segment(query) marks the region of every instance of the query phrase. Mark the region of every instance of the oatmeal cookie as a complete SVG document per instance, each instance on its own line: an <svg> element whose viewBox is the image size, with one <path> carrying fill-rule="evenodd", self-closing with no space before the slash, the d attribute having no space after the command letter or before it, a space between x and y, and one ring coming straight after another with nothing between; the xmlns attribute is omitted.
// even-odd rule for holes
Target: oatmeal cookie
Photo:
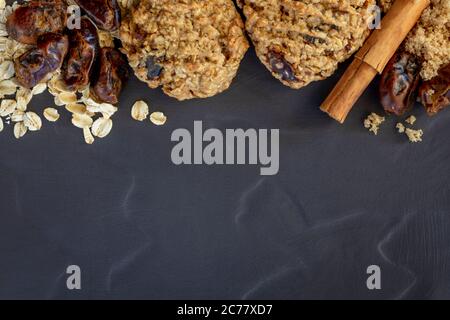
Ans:
<svg viewBox="0 0 450 320"><path fill-rule="evenodd" d="M249 46L244 33L244 25L234 5L232 0L141 0L132 10L122 23L120 35L125 53L138 78L147 83L152 89L161 86L166 94L181 100L196 98L204 98L216 95L229 87Z"/></svg>
<svg viewBox="0 0 450 320"><path fill-rule="evenodd" d="M423 80L430 80L438 75L438 71L450 62L450 0L431 0L431 5L424 12L418 24L411 32L408 36L405 42L405 47L408 52L417 56L423 61L422 65L421 76ZM387 12L394 0L380 0L380 4L383 10Z"/></svg>
<svg viewBox="0 0 450 320"><path fill-rule="evenodd" d="M376 4L375 0L238 0L238 4L242 7L246 18L246 29L256 48L257 55L265 66L271 71L274 76L287 86L297 89L305 86L314 81L325 79L333 74L337 68L339 63L349 58L354 52L360 48L370 32L368 25L375 13L370 7Z"/></svg>

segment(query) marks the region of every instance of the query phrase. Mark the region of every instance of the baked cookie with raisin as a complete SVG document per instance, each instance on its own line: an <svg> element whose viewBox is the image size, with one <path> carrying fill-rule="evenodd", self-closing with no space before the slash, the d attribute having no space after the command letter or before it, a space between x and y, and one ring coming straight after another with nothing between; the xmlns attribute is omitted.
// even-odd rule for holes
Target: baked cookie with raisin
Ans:
<svg viewBox="0 0 450 320"><path fill-rule="evenodd" d="M369 25L375 16L376 11L374 10L375 0L238 0L238 4L243 10L246 20L246 29L255 46L258 57L274 76L287 86L297 89L305 86L314 81L322 80L332 75L336 70L339 63L344 61L360 48L370 33Z"/></svg>
<svg viewBox="0 0 450 320"><path fill-rule="evenodd" d="M180 100L211 97L227 89L230 85L249 46L245 34L243 22L232 0L141 0L131 10L129 14L122 23L120 34L124 52L128 56L129 62L138 78L146 83L152 88L161 87L166 94Z"/></svg>

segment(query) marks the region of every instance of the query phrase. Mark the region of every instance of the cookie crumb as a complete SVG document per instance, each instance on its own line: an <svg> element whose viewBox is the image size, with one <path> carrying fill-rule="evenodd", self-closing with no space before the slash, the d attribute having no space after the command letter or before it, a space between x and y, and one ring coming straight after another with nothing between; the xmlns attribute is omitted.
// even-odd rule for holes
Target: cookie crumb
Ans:
<svg viewBox="0 0 450 320"><path fill-rule="evenodd" d="M364 127L366 128L375 135L378 135L379 128L381 124L385 121L385 117L379 116L379 115L375 113L371 113L365 120L364 123Z"/></svg>
<svg viewBox="0 0 450 320"><path fill-rule="evenodd" d="M408 137L408 138L412 143L416 143L424 141L422 139L424 133L423 130L415 130L408 128L407 128L405 132Z"/></svg>
<svg viewBox="0 0 450 320"><path fill-rule="evenodd" d="M417 119L416 117L412 115L413 116L411 116L405 120L405 122L411 125L414 125L416 123Z"/></svg>
<svg viewBox="0 0 450 320"><path fill-rule="evenodd" d="M397 128L399 133L405 133L406 127L401 123L397 123L396 128Z"/></svg>

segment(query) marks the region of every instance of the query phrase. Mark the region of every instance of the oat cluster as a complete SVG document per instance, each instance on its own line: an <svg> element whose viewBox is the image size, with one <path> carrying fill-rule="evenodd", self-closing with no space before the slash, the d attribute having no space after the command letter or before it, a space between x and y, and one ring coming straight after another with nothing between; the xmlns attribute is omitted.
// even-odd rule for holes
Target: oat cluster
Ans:
<svg viewBox="0 0 450 320"><path fill-rule="evenodd" d="M431 0L431 5L424 12L417 26L412 30L407 39L405 44L406 50L422 59L423 63L421 73L422 80L429 80L437 76L439 70L450 62L450 0ZM392 4L394 0L379 0L384 11L388 10Z"/></svg>
<svg viewBox="0 0 450 320"><path fill-rule="evenodd" d="M274 76L286 85L297 89L305 86L314 81L322 80L332 75L338 67L339 63L345 61L362 46L370 32L368 23L374 18L374 11L368 9L376 4L375 0L274 0L239 0L238 4L242 7L246 20L246 29L255 46L258 57Z"/></svg>
<svg viewBox="0 0 450 320"><path fill-rule="evenodd" d="M161 86L166 94L181 100L196 98L206 98L220 93L228 88L236 74L242 59L249 46L244 33L242 20L235 7L232 0L216 0L212 1L194 0L142 0L134 7L129 15L122 22L120 33L124 51L138 78L147 83L152 89Z"/></svg>

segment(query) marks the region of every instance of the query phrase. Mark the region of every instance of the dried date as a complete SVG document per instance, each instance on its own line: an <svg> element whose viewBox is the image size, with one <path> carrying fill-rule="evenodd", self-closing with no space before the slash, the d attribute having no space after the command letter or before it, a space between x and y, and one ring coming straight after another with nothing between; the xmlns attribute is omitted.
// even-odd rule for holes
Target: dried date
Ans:
<svg viewBox="0 0 450 320"><path fill-rule="evenodd" d="M92 97L99 103L106 102L104 103L116 104L118 103L120 94L129 75L128 66L127 62L121 53L117 50L113 48L100 48L98 68L95 78L92 83L91 90Z"/></svg>
<svg viewBox="0 0 450 320"><path fill-rule="evenodd" d="M118 29L120 25L121 16L121 12L117 0L74 0L80 6L99 28L108 31L114 31Z"/></svg>
<svg viewBox="0 0 450 320"><path fill-rule="evenodd" d="M434 115L445 108L450 106L450 64L448 64L439 71L438 75L434 78L428 81L424 82L421 86L419 90L419 95L421 103L423 104L426 110L430 115Z"/></svg>
<svg viewBox="0 0 450 320"><path fill-rule="evenodd" d="M402 115L413 106L415 99L420 78L420 63L415 56L403 51L400 51L395 54L386 67L382 75L379 90L382 105L387 112L395 114L399 116Z"/></svg>
<svg viewBox="0 0 450 320"><path fill-rule="evenodd" d="M163 67L159 64L158 63L156 58L152 56L149 56L146 61L147 73L147 77L152 80L155 79L157 79L161 74L163 70Z"/></svg>
<svg viewBox="0 0 450 320"><path fill-rule="evenodd" d="M68 50L69 44L68 37L64 35L52 33L48 33L38 38L37 43L37 47L28 51L15 60L14 63L17 81L24 87L31 88L44 81L54 72L61 67Z"/></svg>
<svg viewBox="0 0 450 320"><path fill-rule="evenodd" d="M272 72L281 76L282 80L287 81L298 81L298 80L295 75L294 72L292 65L284 58L282 54L274 51L269 51L268 55L268 59Z"/></svg>
<svg viewBox="0 0 450 320"><path fill-rule="evenodd" d="M63 31L66 26L67 16L67 6L64 1L60 0L45 0L40 1L36 0L19 7L8 17L6 24L6 28L9 35L14 39L19 42L27 44L36 44L38 37L47 33L59 33Z"/></svg>
<svg viewBox="0 0 450 320"><path fill-rule="evenodd" d="M73 90L77 90L89 84L89 82L95 60L99 51L99 41L96 27L93 24L87 17L82 17L80 24L81 28L72 30L69 33L69 40L70 48L65 62L63 68L63 79L68 89Z"/></svg>

